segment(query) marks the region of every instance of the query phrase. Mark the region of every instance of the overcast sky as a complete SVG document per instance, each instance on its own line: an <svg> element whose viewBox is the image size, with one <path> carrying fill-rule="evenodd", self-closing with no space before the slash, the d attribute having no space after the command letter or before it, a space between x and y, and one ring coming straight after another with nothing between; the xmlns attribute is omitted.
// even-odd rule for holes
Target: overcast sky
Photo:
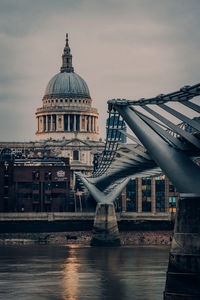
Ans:
<svg viewBox="0 0 200 300"><path fill-rule="evenodd" d="M136 99L174 91L187 84L199 83L200 65L200 0L169 0L165 1L157 0L41 0L0 0L0 126L1 130L0 141L17 141L34 140L36 127L35 112L37 108L42 106L42 99L46 85L53 75L59 72L65 40L65 32L69 33L70 44L75 72L86 80L93 100L93 106L98 108L99 114L100 135L104 137L104 132L107 104L107 99L118 98Z"/></svg>

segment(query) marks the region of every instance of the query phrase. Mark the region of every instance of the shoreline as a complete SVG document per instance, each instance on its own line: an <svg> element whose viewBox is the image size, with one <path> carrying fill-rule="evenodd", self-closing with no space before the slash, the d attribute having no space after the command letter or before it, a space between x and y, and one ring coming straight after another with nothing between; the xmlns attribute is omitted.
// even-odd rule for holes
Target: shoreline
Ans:
<svg viewBox="0 0 200 300"><path fill-rule="evenodd" d="M89 245L92 237L92 231L68 231L66 232L55 232L33 233L6 233L0 234L0 245L19 245L38 244L61 245L69 245L74 244L85 245ZM121 246L132 245L161 245L168 246L171 244L171 240L173 232L168 230L148 231L130 231L120 231Z"/></svg>

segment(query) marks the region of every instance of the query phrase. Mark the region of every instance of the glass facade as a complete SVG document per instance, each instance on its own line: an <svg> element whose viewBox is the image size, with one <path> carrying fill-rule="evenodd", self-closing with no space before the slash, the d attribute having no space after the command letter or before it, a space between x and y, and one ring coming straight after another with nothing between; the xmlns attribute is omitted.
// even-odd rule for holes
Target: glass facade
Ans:
<svg viewBox="0 0 200 300"><path fill-rule="evenodd" d="M145 212L151 212L151 179L147 178L143 179L142 180L142 211Z"/></svg>
<svg viewBox="0 0 200 300"><path fill-rule="evenodd" d="M155 182L156 199L156 211L159 212L164 212L165 210L165 180L163 179L156 179Z"/></svg>
<svg viewBox="0 0 200 300"><path fill-rule="evenodd" d="M136 184L136 180L131 179L127 185L126 190L126 211L135 211L136 213L137 209L137 195Z"/></svg>
<svg viewBox="0 0 200 300"><path fill-rule="evenodd" d="M163 174L161 176L149 178L145 178L131 179L126 187L126 194L125 199L126 203L124 203L123 207L124 211L131 212L150 212L154 213L158 212L176 212L176 203L178 199L179 195L175 188Z"/></svg>

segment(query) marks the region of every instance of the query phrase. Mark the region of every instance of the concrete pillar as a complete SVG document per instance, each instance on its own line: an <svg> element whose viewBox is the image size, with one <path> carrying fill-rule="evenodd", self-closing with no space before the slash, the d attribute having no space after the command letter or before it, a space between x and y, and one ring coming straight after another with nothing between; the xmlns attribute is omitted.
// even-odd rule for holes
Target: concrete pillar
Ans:
<svg viewBox="0 0 200 300"><path fill-rule="evenodd" d="M70 131L70 115L68 113L68 127L67 131Z"/></svg>
<svg viewBox="0 0 200 300"><path fill-rule="evenodd" d="M46 115L46 131L49 131L48 124L48 115Z"/></svg>
<svg viewBox="0 0 200 300"><path fill-rule="evenodd" d="M37 127L37 131L39 131L39 117L36 117Z"/></svg>
<svg viewBox="0 0 200 300"><path fill-rule="evenodd" d="M53 131L53 115L50 115L51 119L50 125L51 123L50 127L50 131Z"/></svg>
<svg viewBox="0 0 200 300"><path fill-rule="evenodd" d="M64 119L63 115L59 114L57 116L57 127L56 125L57 131L64 131Z"/></svg>
<svg viewBox="0 0 200 300"><path fill-rule="evenodd" d="M138 212L142 212L142 178L138 178L136 179L137 193L137 210Z"/></svg>
<svg viewBox="0 0 200 300"><path fill-rule="evenodd" d="M98 117L95 117L95 130L97 134L98 131Z"/></svg>
<svg viewBox="0 0 200 300"><path fill-rule="evenodd" d="M118 227L117 222L114 205L112 204L104 204L98 203L96 209L93 231L93 237L91 241L91 245L94 246L120 246L120 240Z"/></svg>
<svg viewBox="0 0 200 300"><path fill-rule="evenodd" d="M96 131L94 129L94 116L92 116L92 132Z"/></svg>
<svg viewBox="0 0 200 300"><path fill-rule="evenodd" d="M39 131L42 132L43 130L43 116L40 116L39 119Z"/></svg>
<svg viewBox="0 0 200 300"><path fill-rule="evenodd" d="M122 201L121 199L122 203L122 212L126 212L126 188L124 188L122 192L121 197Z"/></svg>
<svg viewBox="0 0 200 300"><path fill-rule="evenodd" d="M85 120L85 130L87 133L87 116L84 116Z"/></svg>
<svg viewBox="0 0 200 300"><path fill-rule="evenodd" d="M155 178L152 178L151 181L151 212L154 213L156 212L156 191Z"/></svg>
<svg viewBox="0 0 200 300"><path fill-rule="evenodd" d="M196 299L200 299L200 198L189 198L180 198L178 202L176 216L174 232L169 258L169 260L164 298L165 300L188 299L186 300Z"/></svg>
<svg viewBox="0 0 200 300"><path fill-rule="evenodd" d="M83 115L80 115L80 132L84 131L83 130L83 125L82 127L83 123Z"/></svg>

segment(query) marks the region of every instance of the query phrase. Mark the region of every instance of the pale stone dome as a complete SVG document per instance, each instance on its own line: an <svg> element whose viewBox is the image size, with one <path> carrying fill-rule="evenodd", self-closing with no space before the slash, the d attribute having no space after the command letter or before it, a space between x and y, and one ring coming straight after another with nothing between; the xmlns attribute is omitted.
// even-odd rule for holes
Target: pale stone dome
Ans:
<svg viewBox="0 0 200 300"><path fill-rule="evenodd" d="M76 97L81 98L90 98L90 94L89 89L85 81L77 74L73 72L68 72L64 71L57 74L50 80L46 88L44 97L57 97L55 98L63 97L67 97L72 98Z"/></svg>

